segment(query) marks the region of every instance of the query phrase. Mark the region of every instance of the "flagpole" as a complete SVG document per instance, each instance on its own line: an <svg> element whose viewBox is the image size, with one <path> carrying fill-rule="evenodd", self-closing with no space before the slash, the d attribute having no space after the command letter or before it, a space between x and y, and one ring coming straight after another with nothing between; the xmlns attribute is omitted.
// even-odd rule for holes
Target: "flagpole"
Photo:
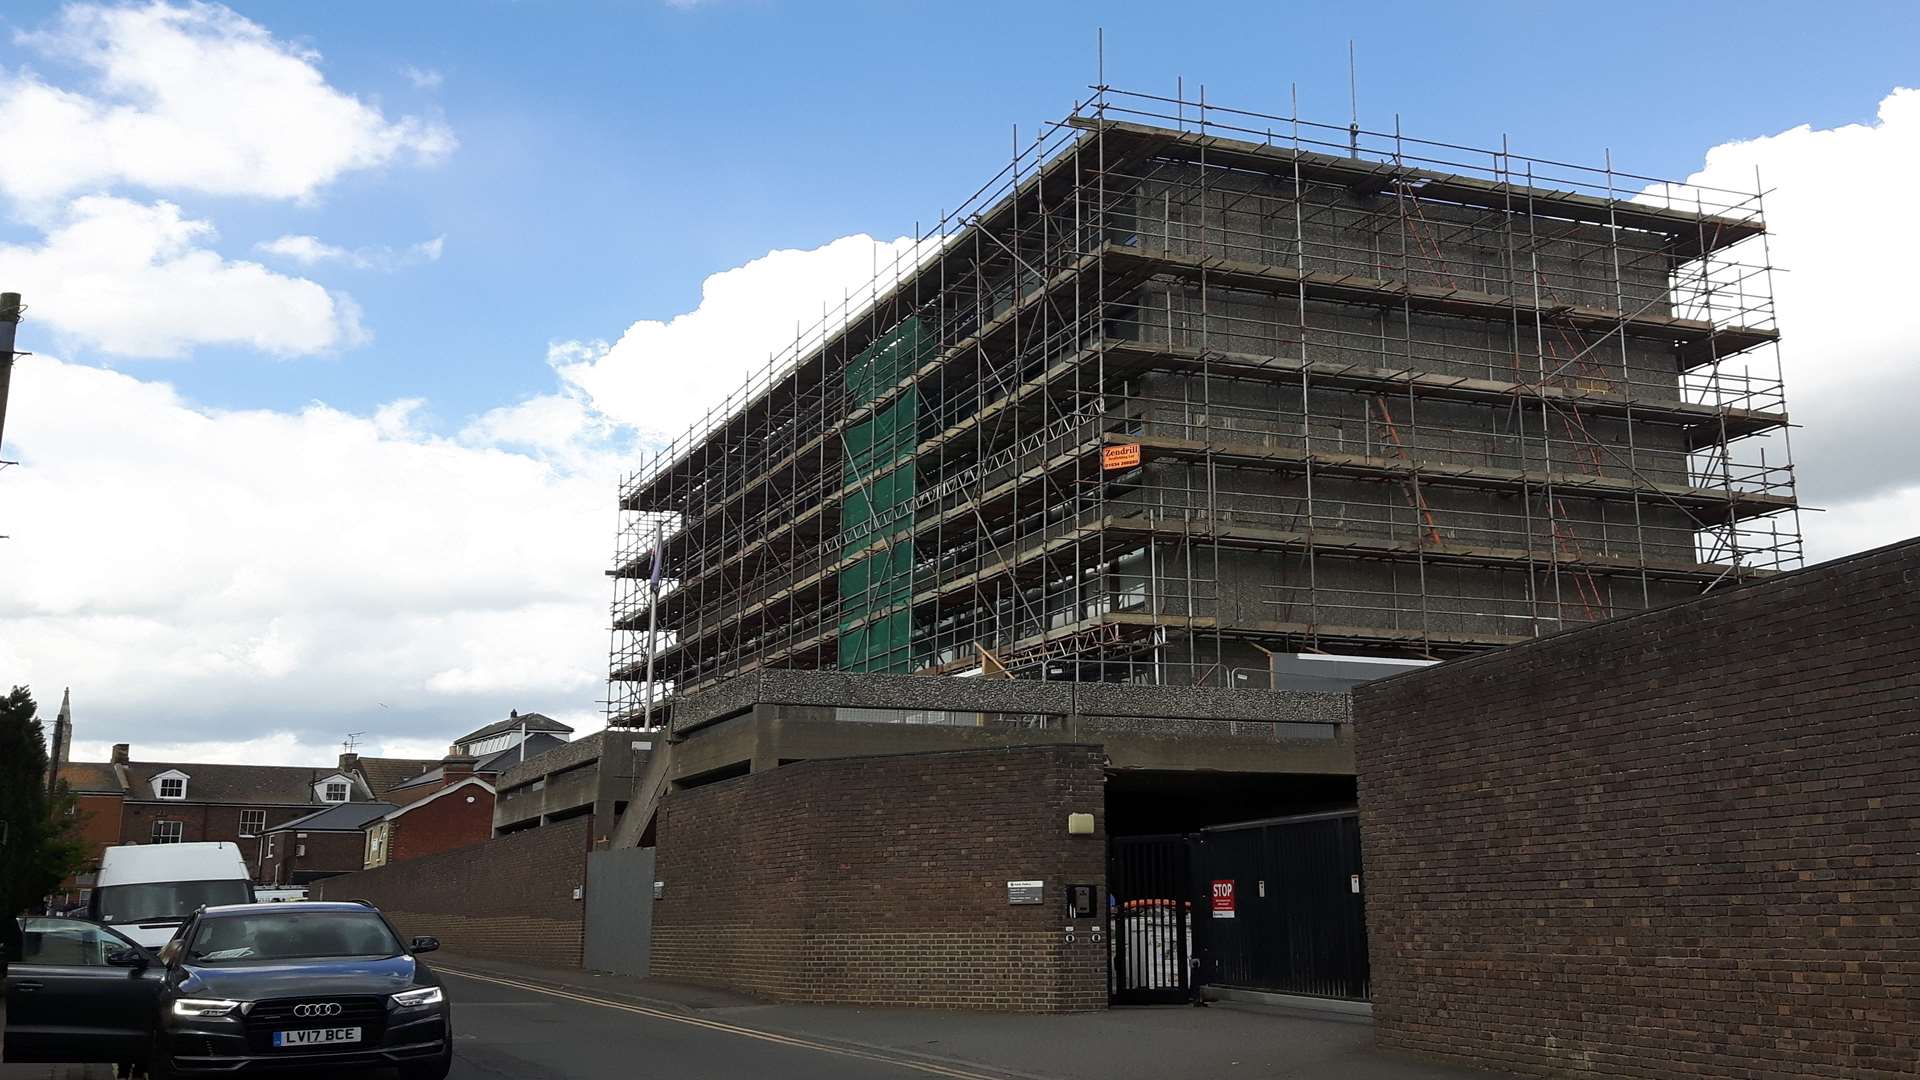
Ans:
<svg viewBox="0 0 1920 1080"><path fill-rule="evenodd" d="M643 718L643 730L653 729L655 639L662 560L662 525L656 520L652 573L650 579L650 592L649 617L646 644L645 704Z"/></svg>

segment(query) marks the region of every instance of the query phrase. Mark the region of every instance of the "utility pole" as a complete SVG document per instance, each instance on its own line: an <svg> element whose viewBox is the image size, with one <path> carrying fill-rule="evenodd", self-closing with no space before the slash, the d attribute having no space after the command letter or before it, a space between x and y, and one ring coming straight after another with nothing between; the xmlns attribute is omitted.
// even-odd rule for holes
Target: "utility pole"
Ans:
<svg viewBox="0 0 1920 1080"><path fill-rule="evenodd" d="M0 450L4 450L4 429L10 383L15 355L14 348L17 328L23 308L21 294L9 292L0 294ZM4 455L0 453L0 465L4 465Z"/></svg>

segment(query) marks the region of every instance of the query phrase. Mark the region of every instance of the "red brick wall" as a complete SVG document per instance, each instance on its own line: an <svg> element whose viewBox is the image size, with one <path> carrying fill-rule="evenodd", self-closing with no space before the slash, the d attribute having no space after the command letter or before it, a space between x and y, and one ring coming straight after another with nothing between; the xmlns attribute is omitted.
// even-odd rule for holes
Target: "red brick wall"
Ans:
<svg viewBox="0 0 1920 1080"><path fill-rule="evenodd" d="M1105 829L1092 836L1067 836L1067 814L1087 811L1104 821L1104 765L1097 747L1053 746L803 762L667 796L659 810L656 873L665 890L654 906L652 974L731 986L782 1000L864 1004L1054 1011L1101 1008L1106 1005L1106 945L1091 940L1092 921L1066 943L1065 885L1102 883L1104 877ZM1045 880L1045 900L1038 906L1008 905L1008 880Z"/></svg>
<svg viewBox="0 0 1920 1080"><path fill-rule="evenodd" d="M145 844L151 842L153 822L157 820L177 820L183 823L182 842L235 842L250 869L259 865L258 837L242 837L240 833L240 815L243 810L265 810L265 826L278 824L324 808L317 805L251 806L186 802L170 803L133 801L126 804L122 815L121 842Z"/></svg>
<svg viewBox="0 0 1920 1080"><path fill-rule="evenodd" d="M437 853L483 841L491 837L494 794L476 785L456 791L420 805L393 819L387 859L390 863Z"/></svg>
<svg viewBox="0 0 1920 1080"><path fill-rule="evenodd" d="M121 841L123 797L119 795L103 795L81 794L76 797L76 832L88 849L90 859L96 866L105 848Z"/></svg>
<svg viewBox="0 0 1920 1080"><path fill-rule="evenodd" d="M1909 544L1356 690L1357 743L1377 1040L1390 1047L1538 1075L1765 1077L1910 1078L1920 1073L1920 771L1920 543Z"/></svg>
<svg viewBox="0 0 1920 1080"><path fill-rule="evenodd" d="M576 966L582 962L583 903L573 898L573 889L583 888L591 819L582 818L465 847L327 879L310 887L313 899L366 899L386 913L403 934L438 936L447 950L479 957Z"/></svg>

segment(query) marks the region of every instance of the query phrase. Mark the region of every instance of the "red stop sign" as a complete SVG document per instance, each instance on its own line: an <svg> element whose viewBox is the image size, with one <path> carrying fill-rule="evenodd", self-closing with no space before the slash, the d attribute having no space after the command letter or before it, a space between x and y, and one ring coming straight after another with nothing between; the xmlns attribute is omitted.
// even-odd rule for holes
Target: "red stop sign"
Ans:
<svg viewBox="0 0 1920 1080"><path fill-rule="evenodd" d="M1212 885L1211 905L1213 918L1235 918L1235 882L1231 880L1213 880Z"/></svg>

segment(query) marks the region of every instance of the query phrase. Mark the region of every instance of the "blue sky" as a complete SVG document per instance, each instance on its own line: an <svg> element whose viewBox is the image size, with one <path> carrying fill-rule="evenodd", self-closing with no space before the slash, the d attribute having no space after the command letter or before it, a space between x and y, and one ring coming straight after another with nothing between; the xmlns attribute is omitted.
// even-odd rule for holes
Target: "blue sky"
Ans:
<svg viewBox="0 0 1920 1080"><path fill-rule="evenodd" d="M1920 532L1920 430L1907 413L1920 391L1920 206L1899 187L1920 172L1920 5L1730 4L1228 4L1147 4L682 2L101 4L17 0L0 13L0 286L28 298L3 455L23 462L0 476L0 671L50 700L72 686L83 756L122 740L177 760L324 761L351 730L369 752L437 754L451 737L520 708L594 727L603 693L615 481L652 437L681 428L828 299L864 281L884 246L968 195L1006 163L1013 137L1063 115L1095 78L1095 31L1104 27L1109 84L1241 107L1282 114L1295 82L1306 118L1345 122L1348 39L1358 48L1361 123L1412 135L1582 163L1737 187L1764 169L1791 411L1810 558L1818 561Z"/></svg>
<svg viewBox="0 0 1920 1080"><path fill-rule="evenodd" d="M442 260L388 275L330 266L308 276L355 296L374 340L331 357L264 364L248 350L201 348L189 363L117 362L163 376L211 406L292 408L314 399L361 411L399 397L425 397L439 424L552 388L544 357L549 340L616 337L635 318L665 318L695 306L702 278L776 248L810 248L846 234L901 235L966 193L1005 159L1012 129L1058 117L1095 77L1095 28L1104 27L1110 84L1171 94L1179 77L1219 102L1283 113L1290 83L1298 82L1304 115L1338 121L1347 113L1347 40L1358 47L1362 122L1387 129L1397 111L1410 134L1487 146L1507 132L1520 152L1594 163L1608 146L1626 170L1684 176L1710 145L1803 123L1826 126L1864 118L1890 86L1920 78L1920 7L1907 3L1822 6L1817 20L1793 4L1375 4L1357 19L1346 5L1220 3L1175 20L1166 4L825 3L709 0L687 7L639 1L547 5L483 0L467 3L236 4L236 9L278 35L318 50L329 81L394 113L440 112L461 144L442 165L346 175L311 206L175 195L189 213L217 220L223 253L242 258L253 241L292 231L351 247L447 238ZM58 4L11 4L11 27L40 26ZM438 88L415 87L406 68L440 73Z"/></svg>

